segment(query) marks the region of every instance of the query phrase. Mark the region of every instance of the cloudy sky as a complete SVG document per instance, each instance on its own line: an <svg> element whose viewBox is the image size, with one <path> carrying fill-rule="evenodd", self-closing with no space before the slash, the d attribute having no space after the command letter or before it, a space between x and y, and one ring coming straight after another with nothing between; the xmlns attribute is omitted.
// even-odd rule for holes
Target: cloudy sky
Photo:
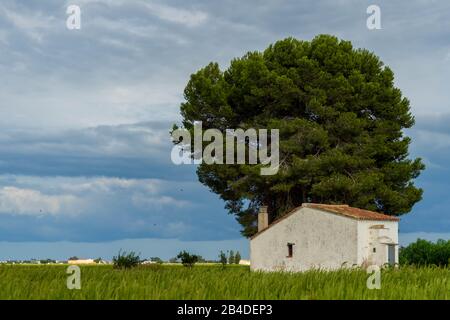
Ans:
<svg viewBox="0 0 450 320"><path fill-rule="evenodd" d="M416 183L425 189L424 199L400 223L401 238L405 243L419 236L427 238L450 237L450 124L450 2L446 0L403 0L391 1L339 0L205 1L95 0L1 0L0 9L0 259L46 257L63 259L73 255L110 257L120 249L134 249L146 256L158 255L168 259L184 247L214 259L219 249L240 249L244 256L248 254L247 240L240 238L239 225L224 211L222 202L197 181L194 166L174 166L170 160L171 145L168 134L171 124L180 120L179 105L183 100L182 92L190 74L213 60L226 68L230 60L251 50L262 50L274 41L290 36L308 41L321 32L332 34L375 52L396 73L396 84L410 100L417 125L407 133L414 138L410 155L422 157L428 167ZM72 3L81 7L81 30L67 30L66 25L66 8ZM372 3L381 7L381 30L368 30L366 9Z"/></svg>

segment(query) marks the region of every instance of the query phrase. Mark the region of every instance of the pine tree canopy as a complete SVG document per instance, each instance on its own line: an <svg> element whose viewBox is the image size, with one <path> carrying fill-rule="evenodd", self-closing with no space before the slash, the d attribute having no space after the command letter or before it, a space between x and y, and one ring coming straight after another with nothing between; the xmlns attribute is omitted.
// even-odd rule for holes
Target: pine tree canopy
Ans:
<svg viewBox="0 0 450 320"><path fill-rule="evenodd" d="M410 138L404 135L403 129L413 127L414 121L408 101L394 85L394 74L375 54L363 49L355 49L349 41L338 40L335 36L321 35L310 41L301 41L291 38L279 41L269 47L263 52L249 52L241 58L234 59L227 70L222 71L217 63L211 63L192 75L185 89L185 102L180 105L184 128L191 129L196 121L202 121L203 130L214 128L224 131L228 128L280 129L280 166L277 175L261 176L258 165L200 164L197 170L199 180L225 201L227 210L234 215L242 226L242 234L249 237L257 231L256 223L258 210L261 205L268 205L269 221L279 218L289 210L306 202L313 202L329 204L348 204L352 206L398 216L409 212L422 196L422 190L414 185L413 181L425 167L420 158L412 159L407 156Z"/></svg>

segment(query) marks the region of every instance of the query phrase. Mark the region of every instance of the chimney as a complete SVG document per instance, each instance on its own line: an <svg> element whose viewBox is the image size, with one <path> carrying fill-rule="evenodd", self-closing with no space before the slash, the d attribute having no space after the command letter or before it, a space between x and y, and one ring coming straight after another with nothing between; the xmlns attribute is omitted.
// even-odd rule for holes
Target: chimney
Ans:
<svg viewBox="0 0 450 320"><path fill-rule="evenodd" d="M261 206L259 210L258 217L258 232L259 232L267 228L268 228L268 207L266 206Z"/></svg>

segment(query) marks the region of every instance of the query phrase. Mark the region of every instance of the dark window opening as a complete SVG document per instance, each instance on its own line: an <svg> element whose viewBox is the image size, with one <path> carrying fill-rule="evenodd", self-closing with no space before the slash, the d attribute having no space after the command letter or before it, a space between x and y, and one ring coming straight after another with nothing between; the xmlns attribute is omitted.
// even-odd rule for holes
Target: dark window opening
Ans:
<svg viewBox="0 0 450 320"><path fill-rule="evenodd" d="M396 262L396 256L395 249L395 245L390 245L392 244L388 245L388 261L389 265L394 266Z"/></svg>
<svg viewBox="0 0 450 320"><path fill-rule="evenodd" d="M373 252L376 253L376 248L373 248Z"/></svg>
<svg viewBox="0 0 450 320"><path fill-rule="evenodd" d="M289 243L287 244L288 248L288 256L286 257L290 258L293 257L293 245L295 244Z"/></svg>

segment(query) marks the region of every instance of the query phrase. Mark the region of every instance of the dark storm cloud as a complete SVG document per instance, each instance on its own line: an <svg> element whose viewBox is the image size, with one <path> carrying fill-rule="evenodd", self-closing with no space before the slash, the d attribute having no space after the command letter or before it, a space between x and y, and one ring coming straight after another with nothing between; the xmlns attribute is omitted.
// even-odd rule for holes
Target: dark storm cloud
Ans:
<svg viewBox="0 0 450 320"><path fill-rule="evenodd" d="M381 9L382 29L371 31L366 28L367 8L373 1L350 0L294 1L200 1L82 0L72 1L44 0L21 1L3 0L0 8L0 240L31 241L106 241L127 238L231 239L237 238L239 228L232 217L225 214L222 202L198 183L192 166L176 167L171 162L168 132L172 123L180 120L179 106L183 99L183 90L191 73L215 60L225 69L233 58L254 50L262 50L274 41L290 36L308 41L319 33L330 33L375 52L395 72L397 85L411 102L418 124L407 132L413 139L410 155L423 157L428 168L416 182L425 189L424 199L402 222L401 231L449 232L450 228L448 209L450 142L449 136L450 92L447 87L450 80L450 2L417 0L407 1L376 1ZM78 4L82 11L82 30L70 31L65 26L67 4ZM154 185L154 189L146 189L144 185Z"/></svg>

